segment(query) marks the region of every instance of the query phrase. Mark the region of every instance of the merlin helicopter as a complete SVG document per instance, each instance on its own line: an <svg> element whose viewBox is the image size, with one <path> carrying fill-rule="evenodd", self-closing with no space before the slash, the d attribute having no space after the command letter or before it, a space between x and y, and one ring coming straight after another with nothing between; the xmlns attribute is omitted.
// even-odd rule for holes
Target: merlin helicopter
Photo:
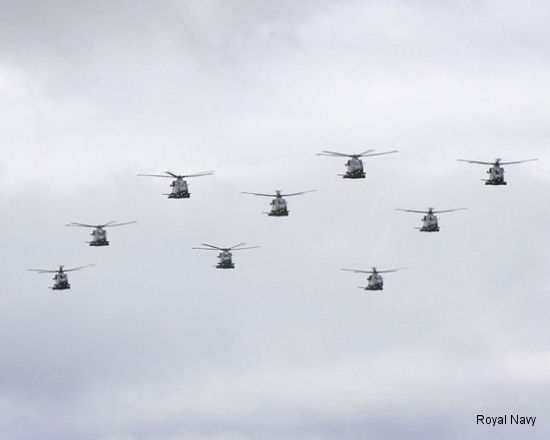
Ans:
<svg viewBox="0 0 550 440"><path fill-rule="evenodd" d="M90 246L108 246L109 242L107 239L106 227L113 227L137 223L136 221L132 221L121 223L116 223L116 221L112 221L105 224L99 225L93 225L75 222L68 223L64 226L79 227L87 227L94 228L91 234L92 238L91 241L87 242Z"/></svg>
<svg viewBox="0 0 550 440"><path fill-rule="evenodd" d="M217 250L221 251L218 255L218 262L215 267L219 269L234 269L234 264L232 261L232 255L231 251L240 250L253 249L261 246L244 247L240 247L247 243L240 243L231 247L225 248L218 247L210 244L202 243L202 245L207 247L194 247L191 249L208 250Z"/></svg>
<svg viewBox="0 0 550 440"><path fill-rule="evenodd" d="M287 208L287 201L282 197L287 197L294 196L316 191L317 190L310 190L296 193L282 194L280 190L276 190L274 194L255 193L245 192L241 192L244 194L254 195L258 196L275 197L270 203L271 207L270 212L264 212L269 216L273 216L277 217L288 216L289 212Z"/></svg>
<svg viewBox="0 0 550 440"><path fill-rule="evenodd" d="M41 273L54 273L53 282L54 280L54 285L48 288L55 290L63 290L70 289L70 286L66 272L80 270L87 267L94 266L94 264L89 264L91 265L87 265L69 269L64 269L62 265L60 265L58 270L27 269L30 271Z"/></svg>
<svg viewBox="0 0 550 440"><path fill-rule="evenodd" d="M318 156L341 157L348 157L349 159L346 163L346 174L338 174L338 175L348 179L364 179L366 175L361 158L362 157L368 157L389 154L398 152L398 150L394 150L385 152L375 153L371 153L376 150L371 149L357 154L352 154L329 151L325 150L317 154Z"/></svg>
<svg viewBox="0 0 550 440"><path fill-rule="evenodd" d="M366 273L370 274L367 279L369 285L358 287L365 290L374 291L379 291L383 290L383 279L380 273L387 273L394 272L400 270L407 269L405 268L400 268L387 270L383 270L379 271L374 267L372 267L372 270L366 270L344 269L341 270L345 271L350 271L356 273Z"/></svg>
<svg viewBox="0 0 550 440"><path fill-rule="evenodd" d="M485 181L485 185L507 185L507 183L504 179L504 170L501 165L506 165L517 164L525 162L534 161L539 159L530 159L517 161L507 162L501 162L501 158L498 158L493 162L476 161L472 160L458 159L460 161L469 163L487 165L491 165L487 172L490 178L486 179L482 179L482 181Z"/></svg>
<svg viewBox="0 0 550 440"><path fill-rule="evenodd" d="M436 214L441 213L445 213L467 209L465 208L461 208L446 210L435 211L433 208L428 208L427 211L418 210L402 209L395 209L401 211L408 212L425 214L422 220L422 227L418 228L421 232L439 232L438 220Z"/></svg>
<svg viewBox="0 0 550 440"><path fill-rule="evenodd" d="M170 185L172 188L172 192L163 195L167 195L169 199L177 199L190 198L190 193L188 189L188 185L185 178L194 177L199 177L214 174L214 171L207 171L199 173L187 175L177 175L169 171L164 171L166 175L148 174L136 174L139 176L159 177L166 178L172 178L174 179Z"/></svg>

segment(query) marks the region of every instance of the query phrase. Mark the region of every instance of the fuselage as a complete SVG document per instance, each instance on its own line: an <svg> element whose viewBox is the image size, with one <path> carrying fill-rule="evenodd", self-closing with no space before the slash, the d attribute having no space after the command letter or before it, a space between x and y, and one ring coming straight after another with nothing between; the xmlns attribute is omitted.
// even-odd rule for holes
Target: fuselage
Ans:
<svg viewBox="0 0 550 440"><path fill-rule="evenodd" d="M65 272L59 271L60 272L56 272L53 278L54 284L52 287L52 290L61 290L70 289L70 285L68 282L68 278Z"/></svg>
<svg viewBox="0 0 550 440"><path fill-rule="evenodd" d="M351 157L346 163L346 174L342 177L347 178L365 178L365 174L362 160L355 157Z"/></svg>
<svg viewBox="0 0 550 440"><path fill-rule="evenodd" d="M383 290L383 279L381 275L375 271L375 272L370 275L367 279L368 280L368 284L366 288L366 290Z"/></svg>
<svg viewBox="0 0 550 440"><path fill-rule="evenodd" d="M218 262L216 266L217 268L226 269L230 268L234 268L234 264L232 261L232 253L224 250L218 254Z"/></svg>
<svg viewBox="0 0 550 440"><path fill-rule="evenodd" d="M422 226L420 230L424 232L435 232L439 231L438 221L437 216L432 213L427 213L422 219Z"/></svg>
<svg viewBox="0 0 550 440"><path fill-rule="evenodd" d="M287 201L280 196L278 196L270 202L271 208L271 210L269 214L271 216L288 216Z"/></svg>
<svg viewBox="0 0 550 440"><path fill-rule="evenodd" d="M507 183L504 180L504 169L498 164L496 164L489 168L490 169L486 172L489 176L488 181L487 179L486 184L493 185L502 185Z"/></svg>
<svg viewBox="0 0 550 440"><path fill-rule="evenodd" d="M186 181L181 178L177 178L177 179L173 181L170 185L172 189L171 193L169 194L169 198L189 198L190 194L188 190L188 185Z"/></svg>
<svg viewBox="0 0 550 440"><path fill-rule="evenodd" d="M106 230L100 227L95 229L91 232L92 240L89 242L90 246L106 246L110 244L107 240L107 235Z"/></svg>

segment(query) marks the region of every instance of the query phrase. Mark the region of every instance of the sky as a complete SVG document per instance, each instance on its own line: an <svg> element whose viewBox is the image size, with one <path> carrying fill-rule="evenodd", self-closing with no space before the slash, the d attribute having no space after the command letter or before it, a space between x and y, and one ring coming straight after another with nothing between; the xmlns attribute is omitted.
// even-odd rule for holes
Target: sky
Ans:
<svg viewBox="0 0 550 440"><path fill-rule="evenodd" d="M0 439L40 440L457 439L546 439L550 434L549 288L546 278L550 181L550 30L550 5L542 1L212 1L0 1L0 226L2 230L0 297ZM357 153L370 148L400 153L365 159L366 180L341 180L345 159L315 156L323 149ZM191 199L167 200L170 180L135 176L166 171L188 174L215 169L213 176L189 179ZM507 186L485 187L486 166L456 162L459 158L490 161L498 157L506 161L535 158L539 161L506 167ZM111 220L139 222L108 231L110 247L87 247L90 230L64 227L68 222L105 223ZM216 253L190 249L205 242L224 247L243 242L260 248L234 253L235 270L215 270ZM289 218L268 218L269 199L240 192L317 191L289 199ZM51 268L96 265L69 275L72 290L52 293L50 276L25 271L29 268ZM409 268L386 276L383 294L365 293L366 275L343 272L341 268L370 269ZM468 209L441 215L439 234L418 233L421 216L394 209ZM479 426L476 414L537 416L536 426Z"/></svg>

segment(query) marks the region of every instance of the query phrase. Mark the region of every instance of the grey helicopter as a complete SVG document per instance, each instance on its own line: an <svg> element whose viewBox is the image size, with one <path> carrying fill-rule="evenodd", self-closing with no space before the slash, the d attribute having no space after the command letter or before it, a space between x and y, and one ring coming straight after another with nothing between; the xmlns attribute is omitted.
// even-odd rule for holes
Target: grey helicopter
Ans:
<svg viewBox="0 0 550 440"><path fill-rule="evenodd" d="M487 172L490 178L481 180L485 182L485 185L507 185L507 183L504 179L504 170L501 165L507 165L523 163L524 162L537 161L537 158L517 161L507 162L501 162L501 158L498 158L493 162L476 161L472 160L458 159L460 161L469 163L487 165L491 165Z"/></svg>
<svg viewBox="0 0 550 440"><path fill-rule="evenodd" d="M58 270L27 269L30 271L41 273L53 273L55 274L53 278L54 284L49 288L53 290L64 290L72 288L68 281L68 277L66 272L76 271L87 267L94 266L94 264L87 265L69 269L64 269L62 264L60 265Z"/></svg>
<svg viewBox="0 0 550 440"><path fill-rule="evenodd" d="M418 210L402 209L395 209L401 211L408 212L425 214L422 220L422 227L418 228L421 232L438 232L439 228L437 216L434 214L442 213L446 213L460 210L464 210L467 208L461 208L435 211L434 208L428 208L427 211Z"/></svg>
<svg viewBox="0 0 550 440"><path fill-rule="evenodd" d="M132 221L120 223L116 223L116 221L112 221L105 224L99 225L93 225L75 222L68 223L64 226L79 227L87 227L94 228L91 234L92 238L91 241L87 242L90 246L108 246L109 242L107 239L106 227L113 227L137 223L136 221Z"/></svg>
<svg viewBox="0 0 550 440"><path fill-rule="evenodd" d="M235 265L232 261L232 255L231 251L240 250L259 248L261 246L241 247L247 243L240 243L231 247L225 248L218 247L210 244L202 243L202 245L207 247L194 247L191 249L206 250L217 250L221 251L218 255L218 262L215 267L218 269L234 269Z"/></svg>
<svg viewBox="0 0 550 440"><path fill-rule="evenodd" d="M398 150L394 150L385 152L375 153L371 153L376 150L371 149L357 154L353 154L343 153L325 150L317 154L318 156L341 157L348 157L349 159L346 163L346 174L338 174L338 176L349 179L364 179L366 175L365 170L364 172L363 161L359 158L364 157L368 157L389 154L398 152Z"/></svg>
<svg viewBox="0 0 550 440"><path fill-rule="evenodd" d="M317 190L310 190L296 193L282 194L280 190L275 190L275 194L254 193L246 192L241 192L244 194L254 195L258 196L275 197L270 203L271 207L270 212L263 212L269 216L280 217L289 215L289 212L287 208L287 201L282 197L287 197L294 196L316 191Z"/></svg>
<svg viewBox="0 0 550 440"><path fill-rule="evenodd" d="M400 268L387 270L383 270L379 271L374 267L372 267L372 270L366 270L344 269L341 270L345 271L350 271L356 273L366 273L370 274L367 279L369 285L358 287L365 290L374 291L379 291L383 290L383 279L380 273L387 273L394 272L405 269L407 268Z"/></svg>
<svg viewBox="0 0 550 440"><path fill-rule="evenodd" d="M190 198L191 194L188 189L188 185L185 178L194 177L198 177L210 175L214 174L214 171L210 170L210 171L187 175L177 175L169 171L165 171L166 175L154 174L136 174L139 176L160 177L167 178L171 178L176 179L171 182L172 192L163 195L167 195L169 199L177 199Z"/></svg>

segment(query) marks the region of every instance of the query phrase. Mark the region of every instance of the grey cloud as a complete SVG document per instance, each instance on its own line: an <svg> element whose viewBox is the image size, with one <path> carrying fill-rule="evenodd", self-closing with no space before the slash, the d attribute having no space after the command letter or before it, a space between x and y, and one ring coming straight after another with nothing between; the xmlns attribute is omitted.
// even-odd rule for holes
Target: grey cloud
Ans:
<svg viewBox="0 0 550 440"><path fill-rule="evenodd" d="M532 431L475 426L475 413L525 412L543 419L548 410L548 289L546 285L548 164L547 5L485 2L217 2L5 2L1 5L0 126L2 149L0 164L2 250L0 364L0 438L136 440L286 438L547 438L548 431L542 422ZM323 150L400 149L400 154L366 160L367 180L353 183L338 178L345 161L314 156ZM187 173L215 169L216 175L189 180L192 198L181 203L163 198L170 181L135 177L137 173L169 170ZM487 189L481 181L486 168L455 162L460 157L484 160L538 157L538 162L507 167L508 187ZM110 231L111 247L94 250L85 245L88 231L63 227L70 221L96 222L138 219L138 224ZM95 267L71 275L72 290L67 296L50 293L48 276L25 272L25 268L96 263ZM242 241L263 247L235 254L236 271L214 271L215 254L190 250L204 241L224 245ZM366 279L339 268L409 266L409 270L387 275L384 295L366 295L358 289ZM239 192L319 190L289 200L290 218L277 220L263 215L270 201L243 195ZM420 215L395 212L394 208L428 208L468 207L467 211L441 215L441 233L427 236L416 231Z"/></svg>

